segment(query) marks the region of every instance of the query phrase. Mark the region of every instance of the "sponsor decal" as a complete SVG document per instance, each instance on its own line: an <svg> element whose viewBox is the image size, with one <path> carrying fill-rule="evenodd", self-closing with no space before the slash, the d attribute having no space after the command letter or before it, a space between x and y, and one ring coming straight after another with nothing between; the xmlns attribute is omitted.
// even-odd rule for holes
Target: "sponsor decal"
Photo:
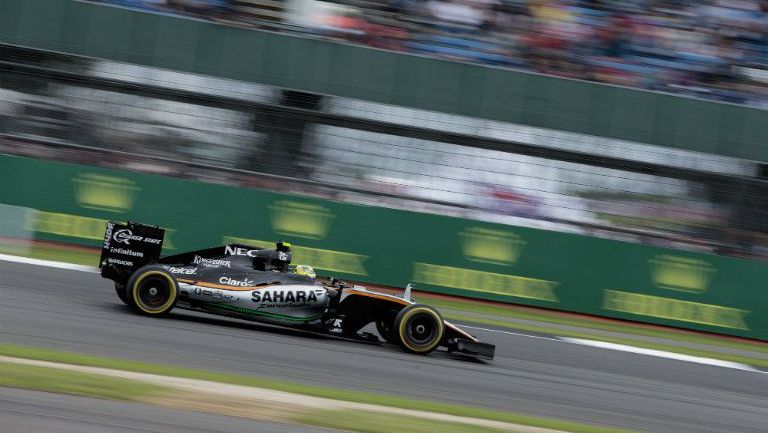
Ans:
<svg viewBox="0 0 768 433"><path fill-rule="evenodd" d="M104 239L104 248L109 248L110 242L114 228L114 224L108 222Z"/></svg>
<svg viewBox="0 0 768 433"><path fill-rule="evenodd" d="M342 273L358 275L368 275L367 271L364 266L364 262L367 260L368 256L363 255L331 250L298 246L292 246L293 262L309 264L315 268L338 273ZM275 243L266 241L260 240L224 236L222 240L226 243L242 243L249 244L265 248L274 248Z"/></svg>
<svg viewBox="0 0 768 433"><path fill-rule="evenodd" d="M131 241L138 241L153 244L160 244L163 240L152 238L139 236L133 234L132 230L128 229L121 229L114 233L113 238L116 242L125 244L129 246Z"/></svg>
<svg viewBox="0 0 768 433"><path fill-rule="evenodd" d="M34 216L28 222L28 227L36 232L53 234L66 237L82 239L101 240L105 239L105 227L109 221L104 219L87 217L83 216L59 213L41 211L33 212ZM175 232L175 229L165 228L166 231L163 243L164 248L169 249L175 249L172 240L172 236Z"/></svg>
<svg viewBox="0 0 768 433"><path fill-rule="evenodd" d="M221 290L209 289L204 289L197 286L194 290L194 294L199 295L209 296L215 299L231 301L232 300L236 300L239 298L235 295L229 294Z"/></svg>
<svg viewBox="0 0 768 433"><path fill-rule="evenodd" d="M144 254L141 252L128 249L120 248L115 248L113 247L109 249L111 253L126 255L137 257L144 257Z"/></svg>
<svg viewBox="0 0 768 433"><path fill-rule="evenodd" d="M219 279L219 283L232 286L243 287L253 286L254 281L246 278L242 281L234 279L224 276Z"/></svg>
<svg viewBox="0 0 768 433"><path fill-rule="evenodd" d="M214 259L206 258L196 255L195 255L193 260L193 264L197 264L202 265L208 267L224 267L231 268L231 261L227 260L219 259Z"/></svg>
<svg viewBox="0 0 768 433"><path fill-rule="evenodd" d="M171 273L176 274L191 275L196 274L197 268L190 268L174 267L170 267L169 270Z"/></svg>
<svg viewBox="0 0 768 433"><path fill-rule="evenodd" d="M113 258L109 258L107 261L108 263L113 264L119 265L130 266L132 267L134 264L130 261L117 259Z"/></svg>
<svg viewBox="0 0 768 433"><path fill-rule="evenodd" d="M329 331L335 333L342 333L343 329L343 327L342 329L343 323L342 319L334 319Z"/></svg>
<svg viewBox="0 0 768 433"><path fill-rule="evenodd" d="M252 302L259 303L261 308L306 307L318 301L317 295L311 290L265 290L263 291L253 291L251 294L252 298Z"/></svg>
<svg viewBox="0 0 768 433"><path fill-rule="evenodd" d="M256 256L260 250L256 249L250 249L239 247L235 247L228 245L225 248L225 255L234 255L252 257L256 257Z"/></svg>
<svg viewBox="0 0 768 433"><path fill-rule="evenodd" d="M113 238L113 240L119 243L128 244L129 244L130 239L133 235L132 236L132 231L129 229L121 229L114 233Z"/></svg>

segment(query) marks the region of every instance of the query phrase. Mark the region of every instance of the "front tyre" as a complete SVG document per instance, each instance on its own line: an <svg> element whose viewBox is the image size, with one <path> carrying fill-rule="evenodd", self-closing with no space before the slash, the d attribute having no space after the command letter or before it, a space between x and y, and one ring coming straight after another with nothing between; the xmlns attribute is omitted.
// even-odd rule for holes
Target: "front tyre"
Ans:
<svg viewBox="0 0 768 433"><path fill-rule="evenodd" d="M165 315L174 308L178 295L178 284L173 276L162 267L154 265L150 265L141 268L132 274L126 285L128 293L130 304L135 310L141 314L153 316L160 316Z"/></svg>
<svg viewBox="0 0 768 433"><path fill-rule="evenodd" d="M444 332L444 322L438 311L431 307L425 305L416 304L407 307L401 310L395 318L393 330L400 344L406 352L418 354L426 354L431 352L439 346L442 340Z"/></svg>

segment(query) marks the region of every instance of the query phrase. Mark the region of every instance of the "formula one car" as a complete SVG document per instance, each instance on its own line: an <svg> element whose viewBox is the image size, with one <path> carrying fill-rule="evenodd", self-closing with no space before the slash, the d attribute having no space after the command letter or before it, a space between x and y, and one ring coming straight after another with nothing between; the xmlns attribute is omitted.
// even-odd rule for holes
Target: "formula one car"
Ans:
<svg viewBox="0 0 768 433"><path fill-rule="evenodd" d="M240 244L232 244L160 257L165 231L158 227L130 222L126 223L108 222L99 265L103 277L113 280L118 297L140 314L151 316L167 315L174 307L303 329L349 338L371 341L379 341L375 335L360 330L373 322L381 338L387 342L399 344L407 353L427 354L442 346L449 351L489 359L493 359L495 346L480 341L468 333L443 319L437 309L417 303L412 299L409 284L402 297L375 291L327 277L317 277L311 267L305 265L291 266L291 244L277 241L274 249L266 249Z"/></svg>

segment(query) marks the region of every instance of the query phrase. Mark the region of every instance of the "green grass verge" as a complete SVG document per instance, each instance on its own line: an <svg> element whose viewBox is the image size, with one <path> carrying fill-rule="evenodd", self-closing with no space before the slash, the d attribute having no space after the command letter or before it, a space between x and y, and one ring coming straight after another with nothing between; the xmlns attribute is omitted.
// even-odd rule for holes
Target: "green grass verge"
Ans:
<svg viewBox="0 0 768 433"><path fill-rule="evenodd" d="M61 369L0 362L0 386L7 387L30 389L58 393L128 401L136 401L168 391L169 389L140 382L78 372Z"/></svg>
<svg viewBox="0 0 768 433"><path fill-rule="evenodd" d="M664 351L694 356L710 358L768 368L768 359L759 358L727 353L695 349L685 347L654 343L638 340L605 336L559 329L555 332L550 328L514 323L498 320L464 316L457 314L447 314L446 318L464 322L469 322L514 330L541 333L553 333L559 336L594 340Z"/></svg>
<svg viewBox="0 0 768 433"><path fill-rule="evenodd" d="M99 252L93 252L86 250L66 250L40 246L36 246L31 249L29 256L40 259L72 263L82 265L97 267L99 262Z"/></svg>
<svg viewBox="0 0 768 433"><path fill-rule="evenodd" d="M296 421L304 424L362 433L434 433L500 433L509 431L452 422L446 422L413 417L371 412L325 410L297 417Z"/></svg>
<svg viewBox="0 0 768 433"><path fill-rule="evenodd" d="M25 248L15 245L0 244L0 253L22 256L38 259L56 261L96 267L98 265L100 252L96 249L85 249L39 243L34 243L31 248Z"/></svg>
<svg viewBox="0 0 768 433"><path fill-rule="evenodd" d="M459 416L479 418L553 429L576 433L630 433L626 430L618 430L565 421L547 419L512 413L453 404L405 398L394 396L300 384L256 377L212 372L166 365L94 356L54 350L13 345L0 343L0 355L30 359L44 360L69 364L92 366L170 376L204 380L247 386L259 387L331 399L449 414Z"/></svg>
<svg viewBox="0 0 768 433"><path fill-rule="evenodd" d="M140 402L147 398L163 393L172 393L171 389L161 387L141 382L88 373L76 372L64 369L0 362L0 387L9 387L115 400ZM425 419L416 417L373 412L324 410L307 412L296 417L295 421L304 424L363 433L390 433L396 431L400 433L501 433L506 431L466 424ZM604 429L602 433L607 433L613 431ZM618 429L612 432L621 433Z"/></svg>

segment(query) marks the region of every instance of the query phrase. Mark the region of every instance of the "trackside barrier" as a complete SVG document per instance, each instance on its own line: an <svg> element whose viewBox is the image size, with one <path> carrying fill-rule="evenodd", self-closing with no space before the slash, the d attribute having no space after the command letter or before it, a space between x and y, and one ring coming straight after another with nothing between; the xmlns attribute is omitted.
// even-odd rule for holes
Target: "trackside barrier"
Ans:
<svg viewBox="0 0 768 433"><path fill-rule="evenodd" d="M768 148L763 141L768 134L768 111L764 110L592 83L411 55L283 34L266 32L73 0L0 0L0 43L86 56L166 69L270 85L304 91L551 129L651 144L764 162L768 160Z"/></svg>
<svg viewBox="0 0 768 433"><path fill-rule="evenodd" d="M288 240L294 244L294 262L314 265L321 273L350 279L402 287L411 280L421 290L549 308L768 340L768 266L758 262L534 229L309 198L80 165L0 155L0 203L38 209L28 223L38 239L99 246L107 220L136 220L166 227L165 253L236 241L270 245L276 240Z"/></svg>

